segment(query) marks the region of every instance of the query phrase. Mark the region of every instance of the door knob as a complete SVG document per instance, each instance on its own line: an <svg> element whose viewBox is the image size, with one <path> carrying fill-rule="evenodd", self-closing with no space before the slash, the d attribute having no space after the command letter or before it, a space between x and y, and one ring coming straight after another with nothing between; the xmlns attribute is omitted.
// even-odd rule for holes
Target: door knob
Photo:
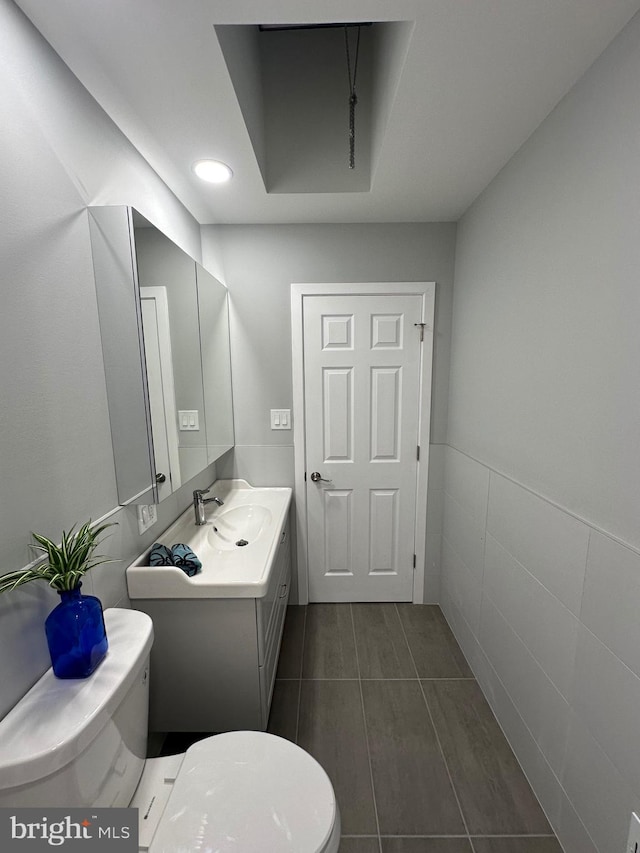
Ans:
<svg viewBox="0 0 640 853"><path fill-rule="evenodd" d="M312 482L331 482L331 480L323 478L320 474L319 472L315 472L311 473L310 478Z"/></svg>
<svg viewBox="0 0 640 853"><path fill-rule="evenodd" d="M164 483L166 480L166 475L162 473L157 473L156 476L156 482L159 483Z"/></svg>

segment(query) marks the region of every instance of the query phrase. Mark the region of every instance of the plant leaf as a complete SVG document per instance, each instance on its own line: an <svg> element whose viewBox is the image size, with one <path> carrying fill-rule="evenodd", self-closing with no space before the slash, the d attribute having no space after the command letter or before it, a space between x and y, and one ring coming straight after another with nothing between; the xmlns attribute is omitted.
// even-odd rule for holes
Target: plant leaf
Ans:
<svg viewBox="0 0 640 853"><path fill-rule="evenodd" d="M36 533L32 534L35 541L32 547L44 555L44 563L34 567L10 572L0 577L0 593L12 590L28 582L39 579L46 580L52 588L61 591L73 589L77 586L84 574L92 568L100 564L119 561L93 554L100 540L101 533L116 523L105 523L92 530L90 519L76 531L76 524L67 531L63 531L60 546L44 535Z"/></svg>

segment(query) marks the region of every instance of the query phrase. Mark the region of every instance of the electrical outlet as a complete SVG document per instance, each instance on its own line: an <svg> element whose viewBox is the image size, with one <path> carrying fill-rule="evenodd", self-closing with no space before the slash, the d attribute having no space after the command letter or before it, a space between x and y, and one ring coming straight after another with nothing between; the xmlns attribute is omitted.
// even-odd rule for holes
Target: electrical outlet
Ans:
<svg viewBox="0 0 640 853"><path fill-rule="evenodd" d="M141 535L153 525L157 522L157 507L154 505L137 505L137 514L139 534Z"/></svg>
<svg viewBox="0 0 640 853"><path fill-rule="evenodd" d="M628 840L626 849L628 853L640 853L640 819L636 813L632 813Z"/></svg>

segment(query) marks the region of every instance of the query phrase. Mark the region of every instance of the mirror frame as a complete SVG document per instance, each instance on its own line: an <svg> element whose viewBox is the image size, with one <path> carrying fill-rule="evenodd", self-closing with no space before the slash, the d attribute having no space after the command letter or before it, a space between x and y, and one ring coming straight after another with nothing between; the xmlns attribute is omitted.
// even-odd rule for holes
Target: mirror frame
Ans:
<svg viewBox="0 0 640 853"><path fill-rule="evenodd" d="M140 288L141 284L136 247L135 223L142 215L128 205L88 207L89 221L99 321L105 371L118 499L120 505L160 503L161 498L158 489L147 365L145 351ZM234 446L234 435L230 354L227 361L229 413L231 443L216 446L215 451L210 449L206 412L216 403L207 399L202 341L203 323L198 277L200 268L224 290L226 345L229 352L228 292L225 286L154 226L149 224L193 264L200 377L203 399L200 428L204 431L204 467L179 476L181 484L195 476Z"/></svg>

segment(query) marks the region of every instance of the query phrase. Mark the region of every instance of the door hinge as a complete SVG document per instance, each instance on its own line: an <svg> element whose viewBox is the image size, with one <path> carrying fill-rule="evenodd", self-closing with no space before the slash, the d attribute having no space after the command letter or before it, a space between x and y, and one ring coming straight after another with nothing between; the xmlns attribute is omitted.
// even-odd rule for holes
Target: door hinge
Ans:
<svg viewBox="0 0 640 853"><path fill-rule="evenodd" d="M417 568L416 567L416 554L413 554L413 569Z"/></svg>
<svg viewBox="0 0 640 853"><path fill-rule="evenodd" d="M418 462L420 459L420 447L418 444L417 449L417 455L416 457Z"/></svg>
<svg viewBox="0 0 640 853"><path fill-rule="evenodd" d="M307 473L305 470L304 475L304 482L308 481L307 480Z"/></svg>
<svg viewBox="0 0 640 853"><path fill-rule="evenodd" d="M427 325L423 322L424 323L414 323L414 327L419 327L420 331L420 342L424 342L424 333L425 325Z"/></svg>

